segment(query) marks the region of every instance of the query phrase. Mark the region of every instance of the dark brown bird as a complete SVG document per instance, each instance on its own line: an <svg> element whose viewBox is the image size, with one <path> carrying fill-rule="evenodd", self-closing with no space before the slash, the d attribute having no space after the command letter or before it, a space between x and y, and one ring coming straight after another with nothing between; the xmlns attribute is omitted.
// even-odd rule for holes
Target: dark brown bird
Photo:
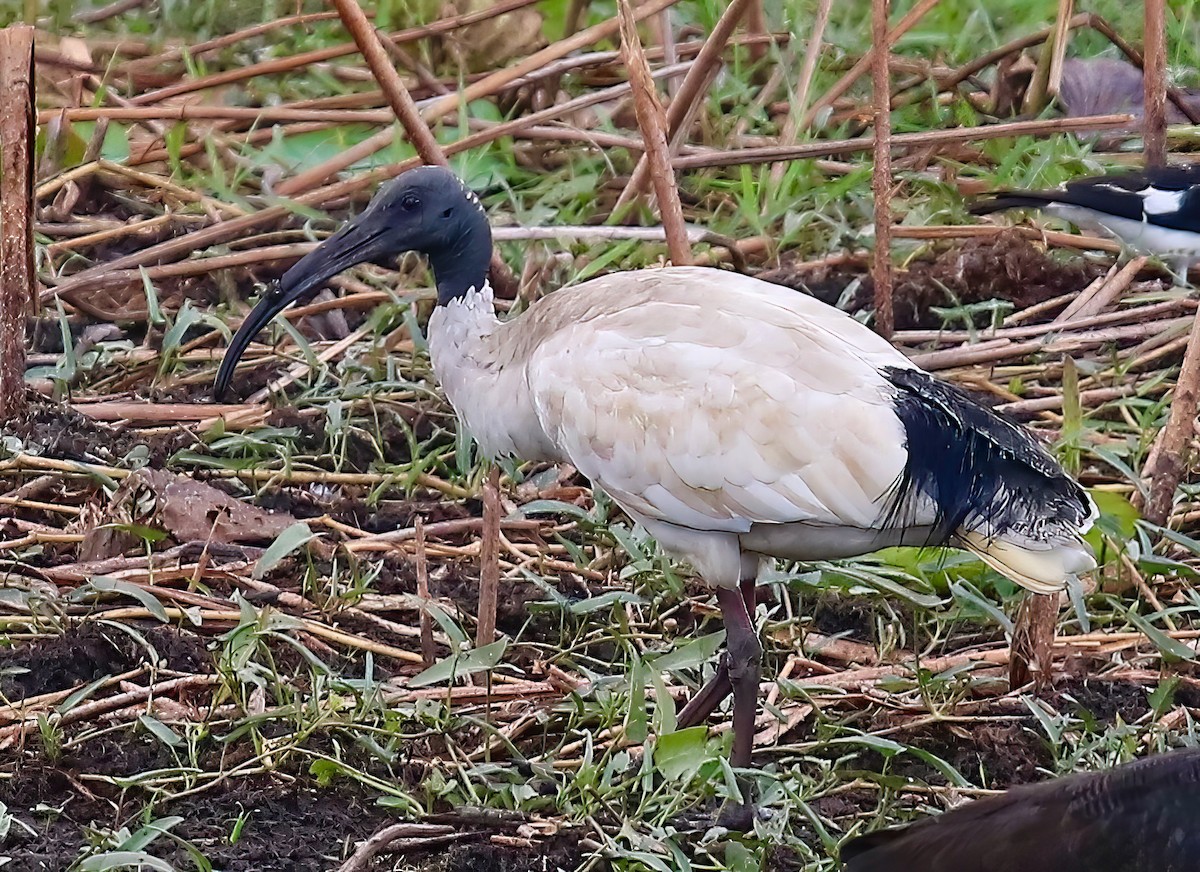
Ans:
<svg viewBox="0 0 1200 872"><path fill-rule="evenodd" d="M1200 749L1187 749L1154 756L1098 773L1084 773L1011 789L1002 795L978 800L906 827L876 831L849 842L840 853L847 872L1193 872L1200 869Z"/></svg>

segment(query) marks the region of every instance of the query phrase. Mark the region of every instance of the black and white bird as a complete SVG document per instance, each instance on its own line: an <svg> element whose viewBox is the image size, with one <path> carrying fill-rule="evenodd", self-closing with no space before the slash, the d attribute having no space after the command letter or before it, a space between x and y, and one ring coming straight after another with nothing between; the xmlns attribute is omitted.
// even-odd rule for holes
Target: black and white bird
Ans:
<svg viewBox="0 0 1200 872"><path fill-rule="evenodd" d="M381 190L365 211L293 266L244 321L219 368L215 392L222 395L248 342L279 312L350 266L415 251L426 255L435 276L438 300L426 334L434 371L460 420L486 455L570 463L607 493L669 553L684 559L715 589L726 626L727 651L713 679L679 715L681 727L699 723L733 692L733 766L746 768L751 760L761 651L754 625L754 587L761 560L772 558L806 561L851 557L894 545L954 544L969 549L1006 576L1036 592L1058 591L1071 576L1096 566L1082 535L1097 514L1091 499L1026 431L918 368L886 341L849 316L804 294L743 275L711 268L673 267L615 273L557 291L506 322L497 318L487 275L492 246L488 219L477 197L446 169L424 167L404 173Z"/></svg>
<svg viewBox="0 0 1200 872"><path fill-rule="evenodd" d="M1077 179L1056 190L1019 190L1001 191L985 196L968 207L973 214L983 215L1011 209L1037 209L1066 220L1089 232L1099 232L1116 238L1128 249L1160 256L1181 272L1200 257L1200 164L1170 166Z"/></svg>
<svg viewBox="0 0 1200 872"><path fill-rule="evenodd" d="M1009 790L1003 794L974 801L906 827L877 831L848 842L841 855L846 872L1192 872L1200 867L1200 748L1170 752L1129 763L1105 772L1078 774Z"/></svg>

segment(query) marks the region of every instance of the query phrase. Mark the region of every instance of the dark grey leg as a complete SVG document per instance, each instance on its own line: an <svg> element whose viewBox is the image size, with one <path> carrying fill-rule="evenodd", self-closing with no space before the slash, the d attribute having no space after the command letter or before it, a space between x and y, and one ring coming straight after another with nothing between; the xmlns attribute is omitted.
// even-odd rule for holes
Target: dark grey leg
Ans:
<svg viewBox="0 0 1200 872"><path fill-rule="evenodd" d="M733 715L734 743L730 761L735 768L747 768L751 761L760 674L761 649L750 614L740 592L725 588L718 588L717 593L727 632L728 676L734 698Z"/></svg>
<svg viewBox="0 0 1200 872"><path fill-rule="evenodd" d="M733 686L730 681L731 656L729 650L729 631L727 625L727 650L723 652L717 670L713 676L689 701L677 716L677 728L682 729L700 724L733 692ZM740 594L744 605L744 609L751 621L755 608L756 585L754 579L745 579L740 584ZM723 615L728 623L726 607L722 604Z"/></svg>

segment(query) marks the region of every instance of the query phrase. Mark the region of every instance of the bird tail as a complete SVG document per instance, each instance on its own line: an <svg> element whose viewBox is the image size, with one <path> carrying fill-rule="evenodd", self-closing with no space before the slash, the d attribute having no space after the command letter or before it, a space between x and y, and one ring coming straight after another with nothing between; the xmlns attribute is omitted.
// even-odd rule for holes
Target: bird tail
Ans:
<svg viewBox="0 0 1200 872"><path fill-rule="evenodd" d="M968 205L967 209L969 213L976 215L986 215L1011 209L1024 208L1041 208L1054 201L1053 197L1045 193L1033 191L1002 191L974 201Z"/></svg>
<svg viewBox="0 0 1200 872"><path fill-rule="evenodd" d="M1063 589L1069 578L1096 568L1097 564L1090 546L1080 537L1052 542L1039 542L987 536L977 531L959 530L959 537L963 545L995 570L1036 594L1053 594Z"/></svg>

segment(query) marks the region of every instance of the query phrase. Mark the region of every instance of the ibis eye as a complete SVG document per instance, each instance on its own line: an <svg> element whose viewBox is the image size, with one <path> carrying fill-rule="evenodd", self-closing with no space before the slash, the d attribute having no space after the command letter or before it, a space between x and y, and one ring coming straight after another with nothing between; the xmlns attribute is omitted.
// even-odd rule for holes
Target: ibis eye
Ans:
<svg viewBox="0 0 1200 872"><path fill-rule="evenodd" d="M400 207L406 211L415 211L421 204L420 198L413 194L410 193L403 196L400 201Z"/></svg>

